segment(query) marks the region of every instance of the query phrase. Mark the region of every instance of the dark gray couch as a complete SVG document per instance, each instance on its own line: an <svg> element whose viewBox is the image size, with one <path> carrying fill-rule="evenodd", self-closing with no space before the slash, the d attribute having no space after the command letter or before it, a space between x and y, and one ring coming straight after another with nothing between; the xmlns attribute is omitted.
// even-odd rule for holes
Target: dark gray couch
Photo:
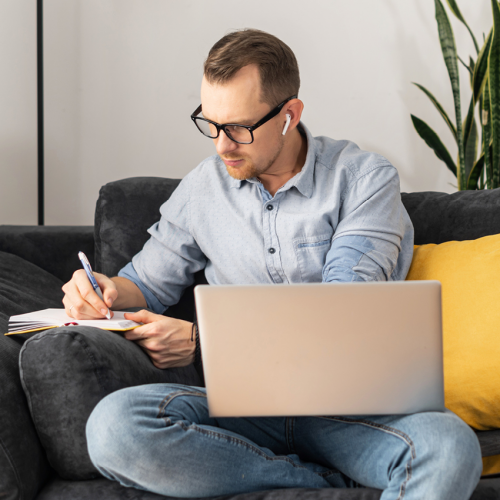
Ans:
<svg viewBox="0 0 500 500"><path fill-rule="evenodd" d="M97 402L106 395L122 387L157 382L178 382L196 385L203 385L202 373L192 365L184 368L162 370L156 369L141 349L118 334L90 329L68 329L0 338L0 500L68 500L162 499L166 497L126 488L100 477L88 457L84 432L86 420ZM96 210L95 227L62 227L0 226L0 331L5 333L9 316L48 307L61 307L62 286L80 266L77 256L79 250L84 251L97 271L113 276L142 247L148 236L146 229L159 218L158 208L169 196L180 181L160 178L133 178L107 184L102 188ZM448 194L433 192L403 194L402 199L414 224L416 244L472 239L500 232L500 189L489 191ZM341 500L374 500L380 498L380 491L367 488L348 490L329 489L317 490L279 490L225 497L242 500L303 498ZM481 480L472 498L476 500L500 499L500 477L490 477ZM484 457L500 454L500 431L478 432ZM193 321L194 309L191 286L184 294L179 304L168 311L169 315ZM205 281L201 272L195 277L198 284Z"/></svg>

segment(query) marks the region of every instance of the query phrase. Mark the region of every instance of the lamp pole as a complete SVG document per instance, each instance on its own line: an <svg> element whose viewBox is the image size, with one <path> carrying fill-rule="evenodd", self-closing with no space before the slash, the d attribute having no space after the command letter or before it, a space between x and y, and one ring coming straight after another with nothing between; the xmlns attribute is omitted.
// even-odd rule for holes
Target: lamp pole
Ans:
<svg viewBox="0 0 500 500"><path fill-rule="evenodd" d="M44 225L44 128L43 75L43 0L37 0L37 112L38 134L38 225Z"/></svg>

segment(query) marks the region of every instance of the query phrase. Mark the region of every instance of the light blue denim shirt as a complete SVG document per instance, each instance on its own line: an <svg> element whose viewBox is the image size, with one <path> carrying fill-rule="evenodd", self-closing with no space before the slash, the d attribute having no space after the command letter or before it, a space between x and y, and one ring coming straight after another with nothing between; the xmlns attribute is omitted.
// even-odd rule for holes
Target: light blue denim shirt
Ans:
<svg viewBox="0 0 500 500"><path fill-rule="evenodd" d="M307 155L304 167L272 196L257 178L240 181L230 177L218 154L208 158L184 178L168 200L160 207L161 219L148 230L151 236L143 248L118 274L136 283L143 293L149 308L160 314L178 302L184 289L194 282L193 274L203 269L209 284L248 284L373 281L404 280L412 261L414 232L410 219L401 201L399 177L396 169L383 156L361 150L352 142L312 136L308 129L299 123L307 138Z"/></svg>

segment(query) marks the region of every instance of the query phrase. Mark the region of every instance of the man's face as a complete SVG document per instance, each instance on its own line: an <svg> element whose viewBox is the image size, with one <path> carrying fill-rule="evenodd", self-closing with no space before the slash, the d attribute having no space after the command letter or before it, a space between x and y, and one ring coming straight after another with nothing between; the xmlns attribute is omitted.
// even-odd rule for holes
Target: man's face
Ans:
<svg viewBox="0 0 500 500"><path fill-rule="evenodd" d="M204 117L217 123L222 124L228 123L246 125L253 125L265 116L272 109L269 105L260 101L261 92L259 71L257 65L248 65L237 72L233 79L223 85L212 85L203 77L201 92L202 112ZM281 113L254 131L254 140L252 144L239 144L228 138L225 132L221 130L218 138L213 139L217 152L225 164L228 172L235 179L242 180L258 176L268 171L271 173L273 164L283 148L284 138L281 134L284 122L282 109Z"/></svg>

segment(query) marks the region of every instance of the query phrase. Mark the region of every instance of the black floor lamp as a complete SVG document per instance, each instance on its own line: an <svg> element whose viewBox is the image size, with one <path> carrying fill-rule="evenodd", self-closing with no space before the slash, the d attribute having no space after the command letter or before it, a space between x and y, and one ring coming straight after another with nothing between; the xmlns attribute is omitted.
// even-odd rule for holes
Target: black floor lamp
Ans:
<svg viewBox="0 0 500 500"><path fill-rule="evenodd" d="M37 0L37 109L38 131L38 225L44 225L44 118L43 85L43 0Z"/></svg>

